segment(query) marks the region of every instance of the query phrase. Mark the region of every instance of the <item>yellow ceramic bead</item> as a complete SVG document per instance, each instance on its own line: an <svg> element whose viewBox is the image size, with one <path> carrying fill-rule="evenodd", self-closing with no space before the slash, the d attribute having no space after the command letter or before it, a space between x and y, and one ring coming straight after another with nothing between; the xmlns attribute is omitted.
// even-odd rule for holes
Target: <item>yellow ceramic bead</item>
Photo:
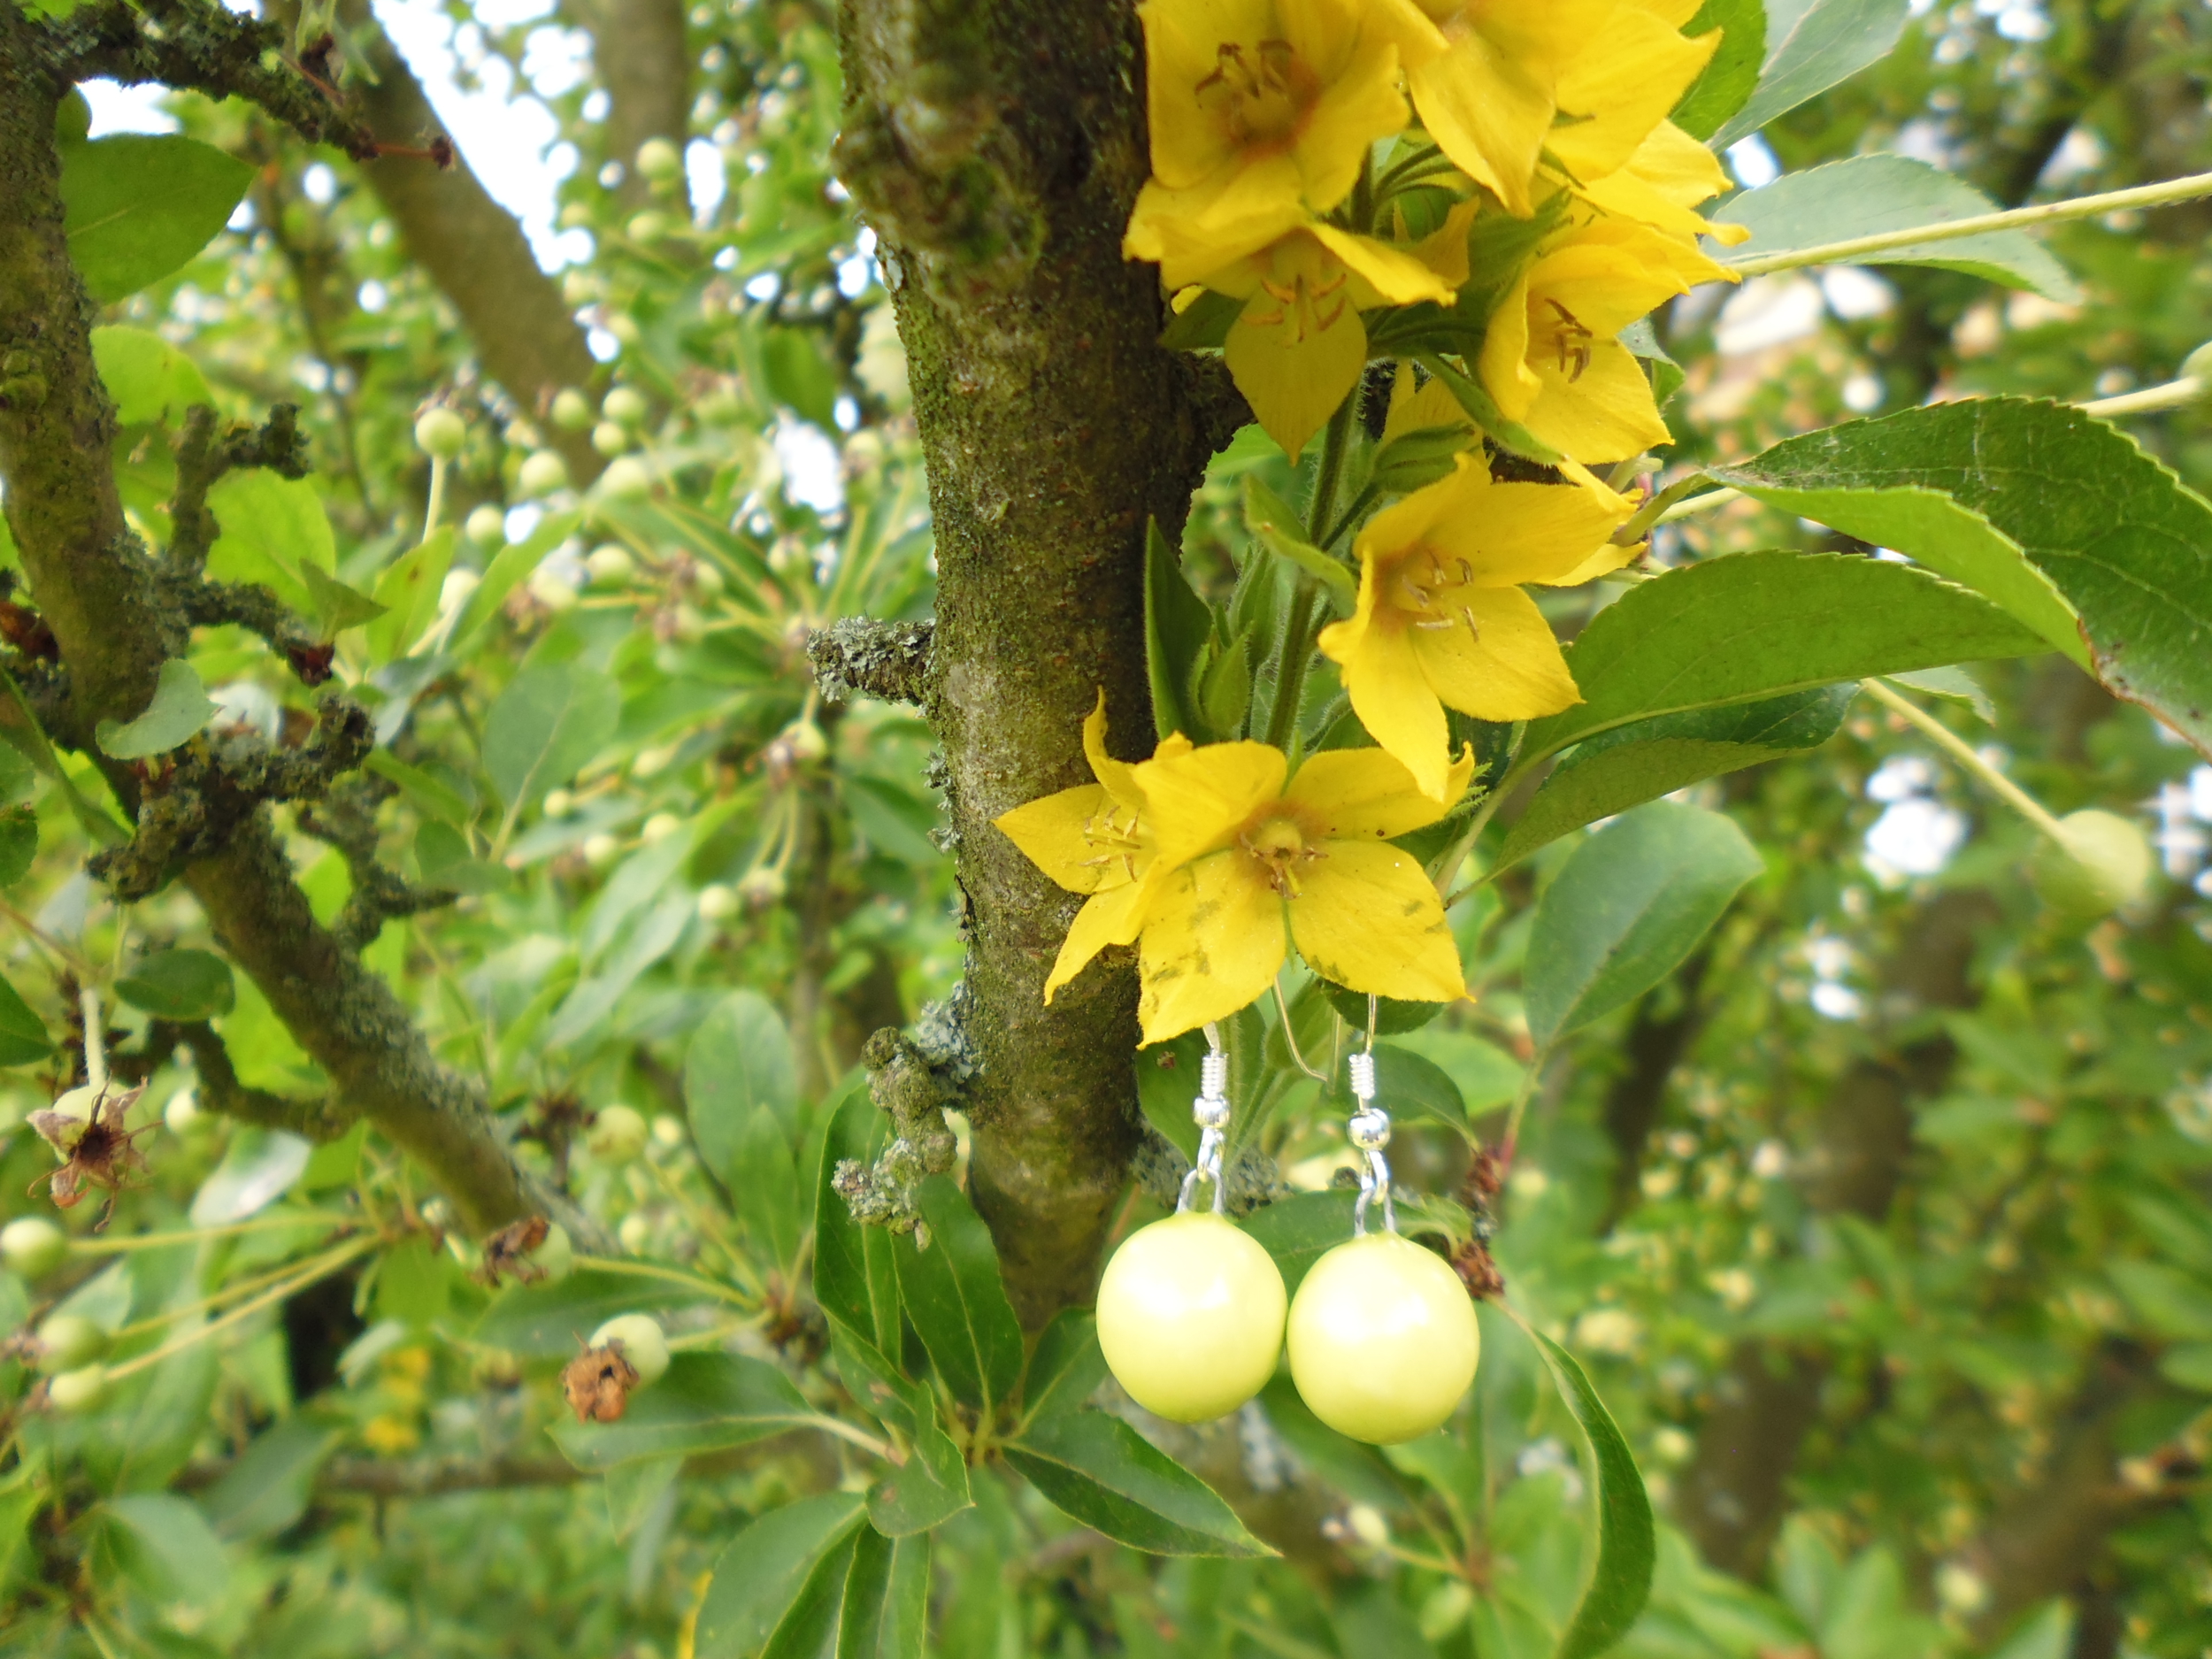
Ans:
<svg viewBox="0 0 2212 1659"><path fill-rule="evenodd" d="M1264 1248L1226 1220L1210 1212L1191 1212L1154 1223L1130 1236L1117 1251L1102 1276L1097 1304L1097 1331L1102 1351L1116 1378L1136 1402L1159 1417L1179 1422L1204 1422L1235 1409L1256 1394L1273 1372L1281 1351L1287 1299L1279 1272Z"/></svg>
<svg viewBox="0 0 2212 1659"><path fill-rule="evenodd" d="M1288 1345L1292 1375L1303 1401L1320 1420L1355 1440L1380 1445L1409 1440L1437 1428L1449 1417L1474 1378L1479 1355L1479 1326L1468 1293L1450 1266L1431 1252L1394 1233L1379 1233L1348 1241L1320 1258L1302 1281L1288 1317Z"/></svg>

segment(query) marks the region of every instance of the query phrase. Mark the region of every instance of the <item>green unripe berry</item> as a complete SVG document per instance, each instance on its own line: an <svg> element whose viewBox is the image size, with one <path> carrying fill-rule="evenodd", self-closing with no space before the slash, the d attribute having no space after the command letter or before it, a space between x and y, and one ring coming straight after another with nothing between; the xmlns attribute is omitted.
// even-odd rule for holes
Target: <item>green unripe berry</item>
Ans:
<svg viewBox="0 0 2212 1659"><path fill-rule="evenodd" d="M595 868L605 868L619 857L622 843L610 833L599 832L586 837L580 849L587 863Z"/></svg>
<svg viewBox="0 0 2212 1659"><path fill-rule="evenodd" d="M644 1152L651 1131L641 1113L625 1104L614 1103L599 1110L586 1133L586 1146L595 1160L611 1165L621 1165L634 1161Z"/></svg>
<svg viewBox="0 0 2212 1659"><path fill-rule="evenodd" d="M648 140L639 147L635 157L636 169L642 177L657 182L673 179L683 170L683 157L675 144L664 137L656 137Z"/></svg>
<svg viewBox="0 0 2212 1659"><path fill-rule="evenodd" d="M624 1357L638 1374L638 1387L649 1386L665 1374L671 1359L665 1336L658 1322L648 1315L634 1312L612 1318L598 1328L588 1340L591 1348L618 1344Z"/></svg>
<svg viewBox="0 0 2212 1659"><path fill-rule="evenodd" d="M718 922L735 916L743 907L743 900L733 887L725 883L712 883L700 889L696 902L698 913L706 921Z"/></svg>
<svg viewBox="0 0 2212 1659"><path fill-rule="evenodd" d="M635 426L642 424L650 411L646 397L633 387L617 386L609 391L603 401L602 412L604 419L626 426Z"/></svg>
<svg viewBox="0 0 2212 1659"><path fill-rule="evenodd" d="M441 406L429 409L419 417L414 426L415 442L425 453L437 459L450 460L459 454L466 440L467 427L462 417L449 408Z"/></svg>
<svg viewBox="0 0 2212 1659"><path fill-rule="evenodd" d="M48 1398L50 1407L60 1415L84 1415L97 1409L106 1398L109 1380L106 1367L96 1363L54 1375L48 1383Z"/></svg>
<svg viewBox="0 0 2212 1659"><path fill-rule="evenodd" d="M618 544L607 544L594 549L587 557L585 563L593 580L613 585L627 581L634 574L635 562L627 549Z"/></svg>
<svg viewBox="0 0 2212 1659"><path fill-rule="evenodd" d="M543 1276L540 1283L549 1286L558 1284L569 1277L574 1270L574 1249L571 1236L561 1225L555 1223L549 1227L546 1237L528 1258Z"/></svg>
<svg viewBox="0 0 2212 1659"><path fill-rule="evenodd" d="M164 1107L163 1122L171 1133L182 1139L202 1123L204 1117L197 1102L196 1090L185 1087L173 1094Z"/></svg>
<svg viewBox="0 0 2212 1659"><path fill-rule="evenodd" d="M465 534L470 541L480 548L489 549L499 547L505 542L504 512L495 505L487 503L472 510L465 522Z"/></svg>
<svg viewBox="0 0 2212 1659"><path fill-rule="evenodd" d="M51 1273L66 1258L67 1236L51 1222L40 1217L25 1217L9 1223L0 1230L0 1257L9 1269L27 1279L35 1280Z"/></svg>
<svg viewBox="0 0 2212 1659"><path fill-rule="evenodd" d="M595 449L602 455L611 458L620 456L631 447L631 435L626 428L611 421L602 421L592 428L591 442Z"/></svg>
<svg viewBox="0 0 2212 1659"><path fill-rule="evenodd" d="M40 1348L38 1369L50 1375L78 1369L96 1361L106 1352L110 1340L108 1332L85 1316L62 1313L52 1315L41 1324L36 1333Z"/></svg>
<svg viewBox="0 0 2212 1659"><path fill-rule="evenodd" d="M542 449L533 452L524 459L518 472L517 484L519 493L526 497L546 495L565 487L570 480L566 464L557 453Z"/></svg>
<svg viewBox="0 0 2212 1659"><path fill-rule="evenodd" d="M594 415L589 400L580 389L572 387L562 388L552 400L549 411L551 421L559 429L571 432L585 431L593 424Z"/></svg>
<svg viewBox="0 0 2212 1659"><path fill-rule="evenodd" d="M601 477L600 487L601 493L616 499L638 499L649 495L652 487L651 474L644 464L634 457L622 456L612 460Z"/></svg>
<svg viewBox="0 0 2212 1659"><path fill-rule="evenodd" d="M632 241L641 243L649 243L660 241L669 234L671 220L666 214L652 210L647 210L632 216L626 231Z"/></svg>
<svg viewBox="0 0 2212 1659"><path fill-rule="evenodd" d="M2063 916L2085 920L2107 915L2139 899L2149 887L2154 868L2153 850L2143 830L2128 818L2090 808L2071 813L2059 820L2062 845L2046 839L2038 849L2031 865L2031 879L2044 902Z"/></svg>

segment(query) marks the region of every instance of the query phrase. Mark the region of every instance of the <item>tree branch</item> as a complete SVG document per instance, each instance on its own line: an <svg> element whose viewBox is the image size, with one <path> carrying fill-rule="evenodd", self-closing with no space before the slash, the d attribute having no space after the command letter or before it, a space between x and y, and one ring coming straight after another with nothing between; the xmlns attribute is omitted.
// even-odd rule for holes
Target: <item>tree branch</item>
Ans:
<svg viewBox="0 0 2212 1659"><path fill-rule="evenodd" d="M687 38L685 0L575 0L571 9L592 37L594 66L611 103L603 134L608 157L622 164L626 171L616 196L628 207L642 206L651 197L651 184L635 166L637 150L650 138L664 137L681 148L689 129L693 58Z"/></svg>
<svg viewBox="0 0 2212 1659"><path fill-rule="evenodd" d="M826 703L841 703L858 695L895 703L920 704L926 693L933 626L929 623L884 622L864 617L848 617L808 634L806 648L818 688Z"/></svg>

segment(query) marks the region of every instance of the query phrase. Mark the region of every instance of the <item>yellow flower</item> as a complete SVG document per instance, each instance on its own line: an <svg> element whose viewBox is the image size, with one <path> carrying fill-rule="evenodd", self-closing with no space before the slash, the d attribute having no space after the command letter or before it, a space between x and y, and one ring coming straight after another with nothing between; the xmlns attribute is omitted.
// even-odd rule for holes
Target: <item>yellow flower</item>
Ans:
<svg viewBox="0 0 2212 1659"><path fill-rule="evenodd" d="M1536 204L1532 187L1540 158L1548 148L1576 179L1616 171L1673 106L1718 45L1717 33L1686 42L1678 31L1697 7L1677 0L1417 0L1434 28L1426 44L1416 38L1401 42L1410 90L1423 125L1455 165L1490 189L1512 213L1527 218Z"/></svg>
<svg viewBox="0 0 2212 1659"><path fill-rule="evenodd" d="M1640 364L1615 336L1665 299L1687 292L1696 280L1732 280L1732 274L1686 242L1623 219L1602 218L1572 228L1542 252L1497 307L1479 357L1479 379L1506 419L1520 423L1539 440L1586 465L1624 460L1670 438Z"/></svg>
<svg viewBox="0 0 2212 1659"><path fill-rule="evenodd" d="M1133 942L1150 888L1146 883L1156 861L1157 844L1144 817L1144 794L1134 777L1136 767L1111 757L1105 750L1105 698L1102 688L1095 709L1084 724L1085 749L1097 782L1064 790L1025 804L1000 817L995 823L1046 875L1068 890L1093 895L1078 914L1045 991L1046 1001L1102 948ZM1190 752L1191 741L1177 733L1160 743L1155 758L1167 758Z"/></svg>
<svg viewBox="0 0 2212 1659"><path fill-rule="evenodd" d="M1495 482L1480 456L1462 455L1451 476L1410 495L1370 520L1355 544L1363 567L1355 614L1322 630L1319 649L1339 664L1352 706L1371 735L1407 769L1424 795L1440 803L1455 799L1465 776L1450 759L1445 705L1492 722L1526 719L1556 712L1581 700L1549 626L1521 584L1575 585L1628 562L1640 549L1610 545L1609 538L1631 512L1631 503L1601 485Z"/></svg>
<svg viewBox="0 0 2212 1659"><path fill-rule="evenodd" d="M1368 343L1361 310L1429 299L1449 303L1452 288L1417 253L1315 222L1227 270L1213 272L1208 285L1247 302L1225 341L1225 361L1263 426L1294 460L1357 382L1367 361Z"/></svg>
<svg viewBox="0 0 2212 1659"><path fill-rule="evenodd" d="M1164 221L1179 221L1184 240L1197 237L1226 250L1218 263L1242 257L1283 232L1283 213L1328 212L1351 191L1371 142L1402 128L1409 112L1398 87L1398 52L1389 27L1379 27L1409 0L1148 0L1141 8L1147 45L1148 92L1153 176L1140 196L1124 242L1127 257L1165 262L1165 243L1179 234Z"/></svg>
<svg viewBox="0 0 2212 1659"><path fill-rule="evenodd" d="M1701 203L1731 187L1718 157L1706 146L1671 122L1662 122L1619 169L1580 183L1577 194L1605 211L1631 219L1671 235L1689 239L1709 234L1729 246L1742 242L1751 235L1747 227L1709 222L1693 210Z"/></svg>
<svg viewBox="0 0 2212 1659"><path fill-rule="evenodd" d="M1140 941L1143 1041L1156 1043L1240 1009L1266 991L1294 943L1317 973L1355 990L1414 1000L1450 1001L1465 994L1455 948L1435 891L1417 861L1386 842L1436 820L1446 808L1417 791L1406 769L1379 749L1328 751L1310 758L1286 787L1287 760L1278 748L1248 741L1194 747L1171 738L1151 760L1131 766L1108 760L1100 782L1031 803L997 821L1055 881L1091 895L1064 942L1048 983L1047 1000L1109 945ZM1085 730L1095 766L1103 720L1095 713ZM1455 770L1462 790L1473 766L1471 751Z"/></svg>

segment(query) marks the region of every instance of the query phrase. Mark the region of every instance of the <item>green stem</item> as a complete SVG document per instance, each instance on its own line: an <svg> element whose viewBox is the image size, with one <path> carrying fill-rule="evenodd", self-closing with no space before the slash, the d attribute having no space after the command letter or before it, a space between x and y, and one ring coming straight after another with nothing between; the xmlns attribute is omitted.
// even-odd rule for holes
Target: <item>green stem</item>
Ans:
<svg viewBox="0 0 2212 1659"><path fill-rule="evenodd" d="M1730 268L1743 277L1817 265L1852 262L1870 255L1937 242L2098 216L2123 210L2169 204L2212 196L2212 172L2148 185L1870 235L1731 262Z"/></svg>
<svg viewBox="0 0 2212 1659"><path fill-rule="evenodd" d="M1295 729L1314 641L1318 583L1302 578L1295 589L1285 630L1278 665L1276 694L1264 740L1277 748L1285 748ZM1325 431L1323 447L1308 515L1308 538L1318 534L1332 514L1348 449L1354 407L1360 393L1356 385L1332 417Z"/></svg>
<svg viewBox="0 0 2212 1659"><path fill-rule="evenodd" d="M1870 678L1861 681L1862 689L1921 730L2055 843L2070 852L2062 826L2057 818L1940 722L1878 680Z"/></svg>
<svg viewBox="0 0 2212 1659"><path fill-rule="evenodd" d="M2154 412L2192 405L2205 401L2212 388L2193 376L2185 376L2175 380L2108 397L2085 401L2076 405L2085 412L2108 419L2131 414Z"/></svg>
<svg viewBox="0 0 2212 1659"><path fill-rule="evenodd" d="M380 1240L374 1235L363 1236L309 1262L302 1270L214 1320L180 1335L150 1351L109 1369L110 1380L118 1380L149 1368L241 1322L264 1308L285 1301L374 1248Z"/></svg>
<svg viewBox="0 0 2212 1659"><path fill-rule="evenodd" d="M318 1211L262 1217L217 1226L143 1233L121 1237L82 1237L70 1240L72 1253L99 1254L172 1247L220 1237L281 1227L305 1226L319 1222L342 1225L358 1218Z"/></svg>
<svg viewBox="0 0 2212 1659"><path fill-rule="evenodd" d="M422 541L426 542L436 529L442 515L449 462L442 457L434 456L431 459L431 472Z"/></svg>
<svg viewBox="0 0 2212 1659"><path fill-rule="evenodd" d="M1506 1127L1500 1146L1499 1157L1502 1171L1509 1173L1517 1146L1517 1140L1526 1110L1550 1056L1549 1048L1538 1049L1528 1063L1521 1083L1509 1107Z"/></svg>
<svg viewBox="0 0 2212 1659"><path fill-rule="evenodd" d="M684 1271L650 1263L579 1254L574 1257L575 1266L610 1273L659 1279L687 1286L740 1306L751 1307L752 1303L734 1288Z"/></svg>
<svg viewBox="0 0 2212 1659"><path fill-rule="evenodd" d="M1351 529L1361 514L1379 493L1379 488L1371 482L1360 494L1328 531L1325 539L1314 544L1325 551Z"/></svg>

